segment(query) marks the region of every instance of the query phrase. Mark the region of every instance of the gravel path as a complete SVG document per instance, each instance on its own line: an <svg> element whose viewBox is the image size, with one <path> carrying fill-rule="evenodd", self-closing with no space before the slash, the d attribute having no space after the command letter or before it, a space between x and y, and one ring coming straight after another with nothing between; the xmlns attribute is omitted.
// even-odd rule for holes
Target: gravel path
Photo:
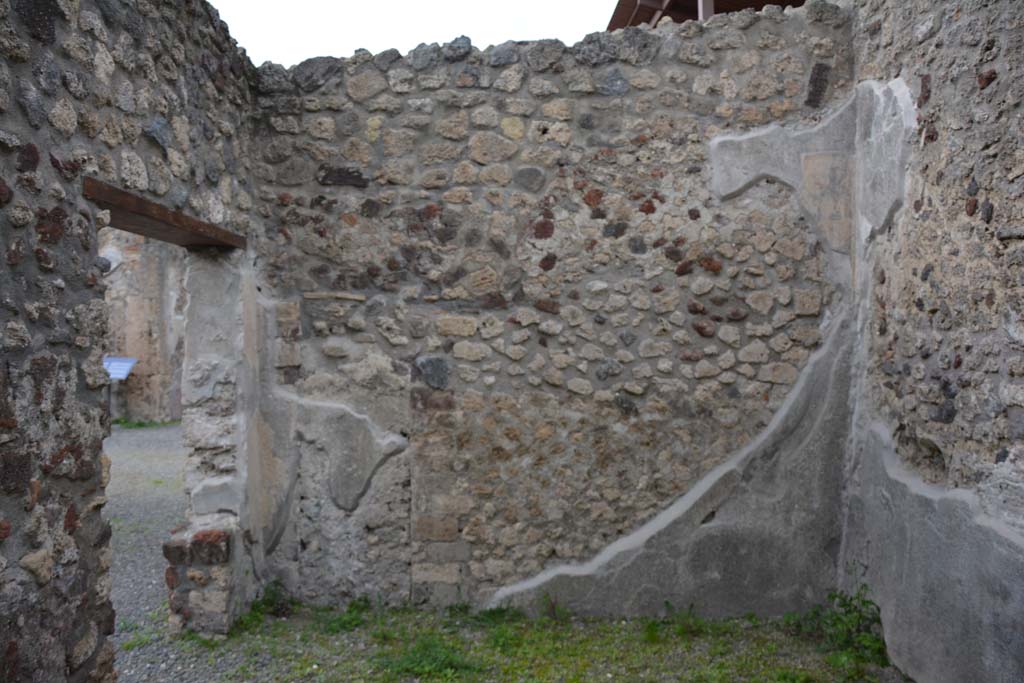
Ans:
<svg viewBox="0 0 1024 683"><path fill-rule="evenodd" d="M170 537L170 530L184 521L186 500L183 489L182 476L186 456L180 425L140 429L115 428L103 446L111 461L111 476L105 513L113 528L112 600L117 614L116 632L112 639L118 647L117 662L120 683L179 681L207 682L216 679L224 664L211 661L210 654L166 635L167 593L164 576L167 563L162 554L162 543Z"/></svg>

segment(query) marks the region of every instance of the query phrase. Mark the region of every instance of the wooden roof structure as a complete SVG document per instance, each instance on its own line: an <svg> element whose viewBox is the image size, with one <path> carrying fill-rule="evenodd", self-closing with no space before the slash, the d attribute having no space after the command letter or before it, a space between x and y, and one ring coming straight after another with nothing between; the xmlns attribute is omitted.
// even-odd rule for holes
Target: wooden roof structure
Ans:
<svg viewBox="0 0 1024 683"><path fill-rule="evenodd" d="M644 24L655 25L663 18L667 16L678 22L689 20L705 19L717 13L731 12L751 8L758 10L769 4L787 4L793 6L802 6L805 0L625 0L619 0L606 30L610 31L629 26L638 26Z"/></svg>

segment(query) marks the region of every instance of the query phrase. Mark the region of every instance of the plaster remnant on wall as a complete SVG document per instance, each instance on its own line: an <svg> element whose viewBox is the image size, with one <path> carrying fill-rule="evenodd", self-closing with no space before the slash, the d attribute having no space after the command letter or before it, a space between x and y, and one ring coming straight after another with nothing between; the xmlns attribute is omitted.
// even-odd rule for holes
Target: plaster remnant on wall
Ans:
<svg viewBox="0 0 1024 683"><path fill-rule="evenodd" d="M369 417L344 404L301 397L293 393L277 390L276 400L295 403L298 407L295 431L296 439L306 447L327 453L331 461L327 475L332 499L337 506L349 512L355 510L378 469L391 457L407 449L408 441L404 436L383 430Z"/></svg>

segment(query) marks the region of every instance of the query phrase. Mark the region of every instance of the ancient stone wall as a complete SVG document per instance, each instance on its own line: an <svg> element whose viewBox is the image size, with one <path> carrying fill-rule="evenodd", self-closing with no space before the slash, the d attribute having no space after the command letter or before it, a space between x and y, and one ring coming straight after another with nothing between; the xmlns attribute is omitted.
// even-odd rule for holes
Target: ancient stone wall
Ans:
<svg viewBox="0 0 1024 683"><path fill-rule="evenodd" d="M1024 280L1024 154L1021 150L1024 52L1024 4L1001 0L890 3L872 0L858 4L855 37L859 79L901 79L909 86L917 112L903 202L888 216L865 222L860 291L864 366L851 447L841 584L850 590L865 582L881 607L888 648L896 664L918 681L1019 680L1024 677L1024 460L1021 443L1024 435L1024 332L1021 303ZM871 206L874 188L864 188L861 207Z"/></svg>
<svg viewBox="0 0 1024 683"><path fill-rule="evenodd" d="M181 377L184 349L184 329L187 294L184 285L186 251L180 247L111 228L99 232L99 254L111 264L104 276L105 296L109 320L108 348L111 355L132 357L138 359L127 380L112 384L111 418L163 422L181 419Z"/></svg>
<svg viewBox="0 0 1024 683"><path fill-rule="evenodd" d="M1020 203L1020 9L996 0L912 7L871 0L848 10L817 0L797 11L740 12L708 21L593 35L573 47L547 41L474 49L466 39L416 49L253 69L209 7L197 1L0 0L0 234L6 264L0 272L0 658L0 680L110 680L109 527L102 519L106 309L96 231L110 219L80 199L80 178L90 174L248 236L248 251L187 253L181 410L188 444L189 521L165 546L172 626L223 633L269 580L279 579L301 600L332 603L369 593L391 603L521 602L550 591L581 612L652 614L668 596L712 614L777 613L819 602L832 587L868 583L880 604L896 663L926 678L965 681L977 672L1019 679L1024 545L1021 541L1019 243Z"/></svg>
<svg viewBox="0 0 1024 683"><path fill-rule="evenodd" d="M1019 145L1024 129L1020 107L1024 91L1019 55L1024 47L1024 8L1013 2L961 2L935 7L910 3L894 9L888 3L872 2L860 6L859 55L861 77L885 79L901 75L913 88L919 110L920 146L909 169L909 204L899 218L879 233L874 278L872 393L894 433L902 460L928 480L948 487L977 490L987 512L1024 532L1024 310L1021 306L1024 268L1024 152Z"/></svg>
<svg viewBox="0 0 1024 683"><path fill-rule="evenodd" d="M0 681L112 680L113 649L106 638L116 622L109 600L110 525L101 518L107 469L99 451L108 429L102 364L107 316L103 301L102 261L97 259L97 231L108 218L81 198L81 178L88 174L242 232L248 194L244 186L243 111L251 97L247 79L251 68L207 4L193 1L125 2L118 0L1 0L0 9L0 243L4 259L0 271L0 346Z"/></svg>
<svg viewBox="0 0 1024 683"><path fill-rule="evenodd" d="M822 327L849 271L785 183L763 182L729 205L709 193L708 143L714 135L778 121L812 123L849 92L852 70L846 14L817 11L784 13L777 9L718 16L714 21L593 35L570 49L555 41L500 45L480 52L463 39L411 52L311 60L289 71L268 64L259 69L259 200L268 231L259 240L261 291L269 317L261 396L273 443L264 447L280 477L263 540L270 568L302 599L324 601L370 592L394 601L478 602L498 588L557 564L586 558L656 514L766 427L822 338Z"/></svg>

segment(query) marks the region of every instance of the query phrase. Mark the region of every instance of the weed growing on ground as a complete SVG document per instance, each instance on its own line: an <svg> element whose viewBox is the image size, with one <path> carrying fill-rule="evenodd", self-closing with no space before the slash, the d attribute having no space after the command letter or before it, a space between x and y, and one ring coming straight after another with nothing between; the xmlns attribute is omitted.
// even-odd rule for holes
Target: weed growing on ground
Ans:
<svg viewBox="0 0 1024 683"><path fill-rule="evenodd" d="M659 621L648 619L643 622L642 633L642 638L645 643L652 644L656 644L662 642L662 633L663 623Z"/></svg>
<svg viewBox="0 0 1024 683"><path fill-rule="evenodd" d="M467 658L462 649L448 642L437 633L426 633L416 637L412 644L399 650L381 655L377 660L382 668L395 674L429 677L442 677L450 679L456 674L475 670L477 666Z"/></svg>
<svg viewBox="0 0 1024 683"><path fill-rule="evenodd" d="M178 638L179 641L208 650L214 650L219 646L221 641L214 639L204 637L193 631L184 631Z"/></svg>
<svg viewBox="0 0 1024 683"><path fill-rule="evenodd" d="M120 649L127 652L148 645L153 642L158 638L158 634L148 630L144 630L135 633L120 645Z"/></svg>
<svg viewBox="0 0 1024 683"><path fill-rule="evenodd" d="M494 649L506 655L518 649L523 645L524 641L523 635L515 628L507 624L500 624L492 628L487 637L487 644Z"/></svg>
<svg viewBox="0 0 1024 683"><path fill-rule="evenodd" d="M543 616L555 622L563 623L568 622L571 618L571 613L568 609L561 605L549 594L545 593L542 598L541 603Z"/></svg>
<svg viewBox="0 0 1024 683"><path fill-rule="evenodd" d="M783 620L784 628L793 634L818 641L828 653L826 660L845 680L861 680L866 677L866 667L871 666L885 667L889 664L882 632L879 607L866 596L866 586L861 586L853 595L836 590L829 594L829 603L824 606L816 606L803 615L787 614Z"/></svg>
<svg viewBox="0 0 1024 683"><path fill-rule="evenodd" d="M788 670L790 669L778 669L770 673L770 679L771 683L817 683L817 679L811 674L807 672Z"/></svg>
<svg viewBox="0 0 1024 683"><path fill-rule="evenodd" d="M282 618L289 616L299 604L287 595L281 583L277 581L273 581L266 586L263 597L253 602L248 612L240 617L232 628L229 635L233 637L258 629L263 624L266 617L271 616Z"/></svg>
<svg viewBox="0 0 1024 683"><path fill-rule="evenodd" d="M367 615L371 610L371 604L368 598L362 597L350 601L344 612L324 614L321 619L321 631L327 634L335 634L352 631L365 625L367 621Z"/></svg>
<svg viewBox="0 0 1024 683"><path fill-rule="evenodd" d="M525 621L527 616L519 609L503 606L480 611L471 615L469 619L470 623L485 627L493 627Z"/></svg>
<svg viewBox="0 0 1024 683"><path fill-rule="evenodd" d="M117 624L117 632L122 634L135 632L141 629L143 627L136 622L129 620L120 620Z"/></svg>

